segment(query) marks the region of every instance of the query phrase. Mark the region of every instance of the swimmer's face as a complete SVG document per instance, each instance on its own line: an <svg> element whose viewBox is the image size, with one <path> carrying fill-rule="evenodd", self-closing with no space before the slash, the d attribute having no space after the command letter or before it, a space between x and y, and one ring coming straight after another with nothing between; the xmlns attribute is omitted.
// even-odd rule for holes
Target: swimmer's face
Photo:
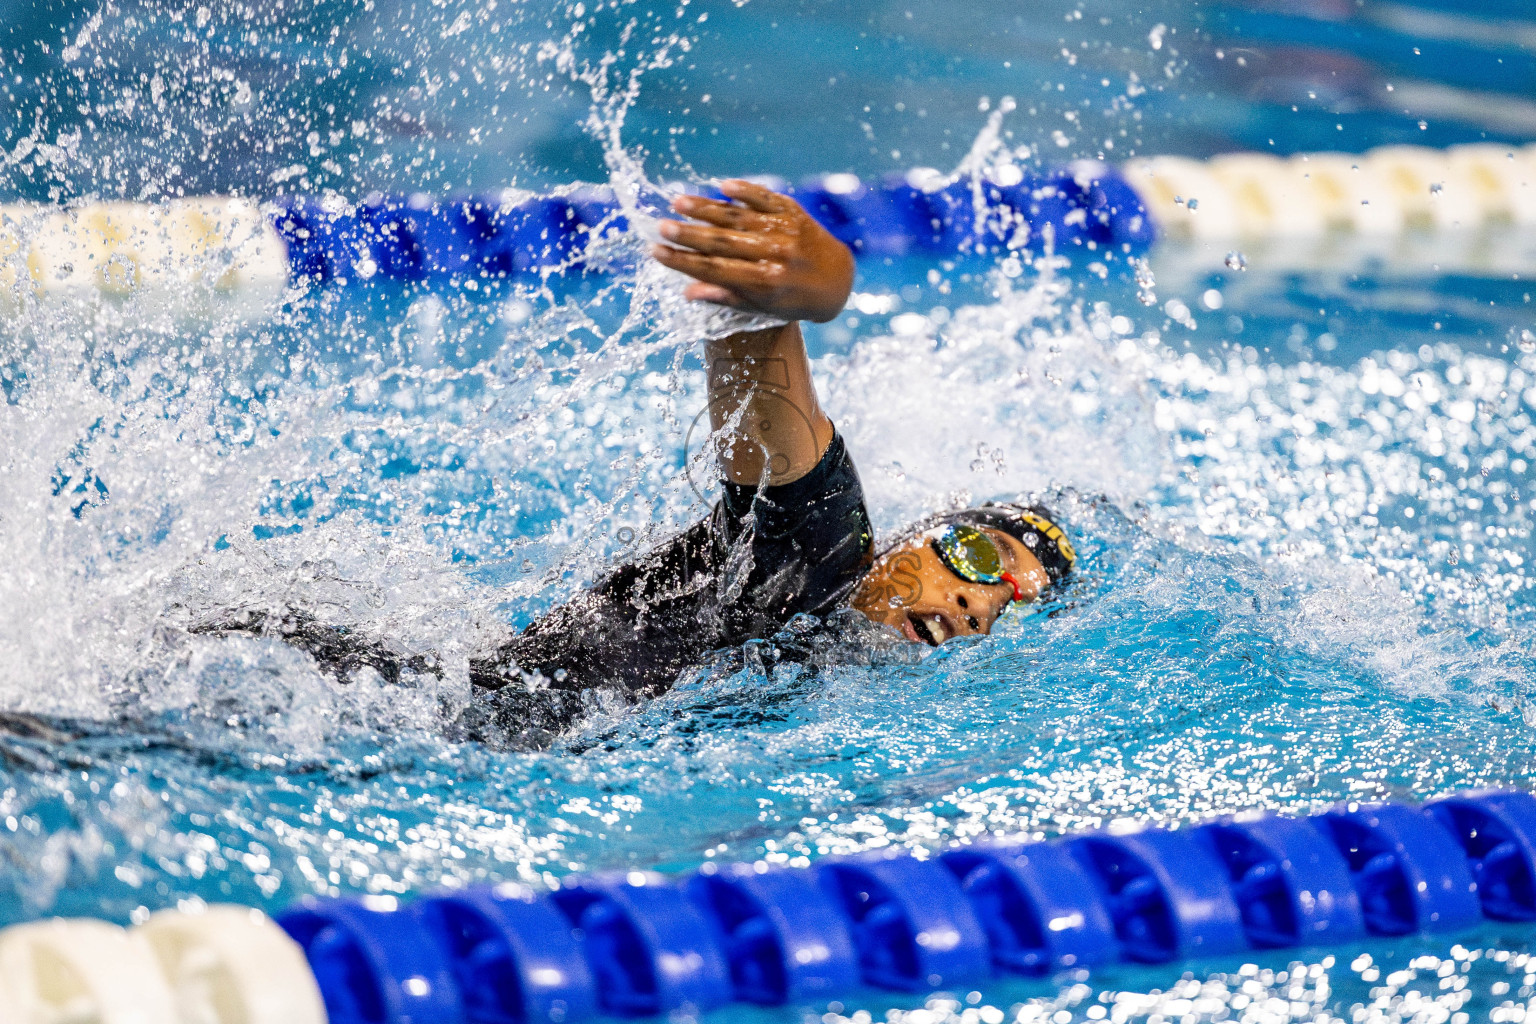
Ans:
<svg viewBox="0 0 1536 1024"><path fill-rule="evenodd" d="M947 568L932 546L929 534L923 534L879 557L861 582L851 605L873 621L892 626L909 639L936 646L952 636L988 634L1013 595L1007 582L989 585L966 582ZM1033 600L1050 582L1042 564L1022 543L999 531L988 528L983 531L996 543L1007 570L1016 578L1025 600Z"/></svg>

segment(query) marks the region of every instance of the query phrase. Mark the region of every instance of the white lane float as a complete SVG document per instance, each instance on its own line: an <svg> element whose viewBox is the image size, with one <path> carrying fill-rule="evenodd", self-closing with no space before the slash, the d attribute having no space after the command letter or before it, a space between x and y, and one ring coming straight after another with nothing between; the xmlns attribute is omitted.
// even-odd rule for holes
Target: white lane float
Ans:
<svg viewBox="0 0 1536 1024"><path fill-rule="evenodd" d="M178 1020L175 1000L151 948L144 938L113 924L89 919L54 919L5 928L0 934L0 1022L11 1024L172 1024Z"/></svg>
<svg viewBox="0 0 1536 1024"><path fill-rule="evenodd" d="M0 206L0 310L17 310L32 301L51 298L151 296L172 307L259 298L263 306L282 293L289 280L287 248L258 204L244 199L216 196L177 200L161 204L95 203L62 208L26 204Z"/></svg>
<svg viewBox="0 0 1536 1024"><path fill-rule="evenodd" d="M261 911L239 906L213 905L158 912L133 931L153 952L175 998L181 1024L327 1024L322 998L301 948Z"/></svg>
<svg viewBox="0 0 1536 1024"><path fill-rule="evenodd" d="M1345 234L1388 236L1411 232L1449 232L1536 224L1536 148L1475 144L1441 150L1406 146L1383 147L1364 154L1314 153L1285 158L1259 153L1226 154L1204 161L1165 156L1133 160L1123 169L1127 180L1145 203L1163 235L1182 240L1263 240Z"/></svg>

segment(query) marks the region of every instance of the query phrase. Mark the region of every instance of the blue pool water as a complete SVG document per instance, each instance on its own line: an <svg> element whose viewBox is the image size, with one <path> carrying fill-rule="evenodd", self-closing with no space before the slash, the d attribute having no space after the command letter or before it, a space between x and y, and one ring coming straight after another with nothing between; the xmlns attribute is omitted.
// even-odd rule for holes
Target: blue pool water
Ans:
<svg viewBox="0 0 1536 1024"><path fill-rule="evenodd" d="M1407 254L1311 268L1254 250L1240 272L1200 251L1164 247L1153 259L1158 304L1144 306L1128 268L906 261L865 264L847 315L809 333L823 396L859 465L879 532L951 503L1032 493L1062 512L1084 569L1053 603L1012 615L995 636L914 650L848 618L808 662L781 657L779 640L725 653L649 705L601 709L545 753L453 743L446 727L468 696L464 660L630 554L697 518L712 494L685 443L705 400L687 316L666 287L628 272L449 291L395 284L287 294L277 308L56 300L0 322L0 713L42 715L52 731L0 730L0 925L57 913L119 919L197 898L279 908L307 893L405 893L500 878L544 884L573 871L762 858L785 862L893 844L928 849L993 832L1045 835L1122 821L1187 821L1255 807L1307 813L1338 799L1421 798L1472 785L1527 786L1536 763L1529 472L1536 455L1536 344L1529 252L1516 244L1497 271L1450 270ZM1005 94L1020 108L1003 120L1008 160L1330 148L1536 139L1534 23L1525 4L1342 3L966 5L964 16L895 4L502 4L298 3L273 14L146 3L75 12L13 4L0 50L0 199L158 198L207 192L536 189L607 179L604 141L642 148L652 180L742 171L877 173L960 161ZM741 1020L899 1011L909 1020L1274 1020L1332 1015L1456 1022L1532 996L1528 929L1491 925L1478 934L1305 952L1303 959L1118 970L922 1000L868 993L846 1006L730 1012ZM284 644L195 633L228 611L290 604L439 656L443 678L336 685Z"/></svg>

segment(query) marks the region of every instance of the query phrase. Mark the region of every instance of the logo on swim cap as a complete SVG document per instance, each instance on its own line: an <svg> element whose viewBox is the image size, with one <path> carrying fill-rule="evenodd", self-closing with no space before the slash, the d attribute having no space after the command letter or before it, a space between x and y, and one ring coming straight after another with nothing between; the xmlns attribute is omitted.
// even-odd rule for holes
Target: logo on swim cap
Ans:
<svg viewBox="0 0 1536 1024"><path fill-rule="evenodd" d="M1028 511L1019 512L1019 518L1027 524L1039 535L1050 541L1065 560L1070 568L1076 561L1075 551L1061 528L1049 520Z"/></svg>

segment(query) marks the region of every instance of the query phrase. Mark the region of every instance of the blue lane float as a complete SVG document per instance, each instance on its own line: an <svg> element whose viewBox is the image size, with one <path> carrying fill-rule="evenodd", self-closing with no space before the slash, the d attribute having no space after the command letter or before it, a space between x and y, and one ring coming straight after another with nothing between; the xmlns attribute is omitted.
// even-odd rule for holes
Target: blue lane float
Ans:
<svg viewBox="0 0 1536 1024"><path fill-rule="evenodd" d="M333 900L307 900L282 915L277 921L302 948L324 1000L329 1022L365 1024L462 1024L466 1019L463 1000L445 949L429 936L414 907L401 908L392 900Z"/></svg>
<svg viewBox="0 0 1536 1024"><path fill-rule="evenodd" d="M1433 816L1415 808L1386 804L1333 810L1313 819L1344 855L1370 933L1381 935L1400 935L1420 931L1446 931L1469 926L1481 917L1476 887L1464 848Z"/></svg>
<svg viewBox="0 0 1536 1024"><path fill-rule="evenodd" d="M276 920L304 949L334 1024L569 1024L604 1013L629 1017L705 1011L734 1001L770 1005L828 999L860 984L906 992L972 985L992 974L1035 974L1112 962L1156 963L1412 933L1457 931L1484 919L1536 921L1536 797L1515 792L1476 792L1445 797L1425 807L1348 804L1308 819L1247 815L1175 830L1099 831L1046 842L981 841L927 857L896 851L825 858L808 867L711 863L679 879L643 871L569 878L548 895L515 885L434 894L406 904L379 898L306 900Z"/></svg>
<svg viewBox="0 0 1536 1024"><path fill-rule="evenodd" d="M839 858L820 862L816 869L822 886L834 894L853 935L863 980L881 988L915 991L929 990L986 974L990 961L986 934L958 881L941 862L902 855L873 855L860 858Z"/></svg>
<svg viewBox="0 0 1536 1024"><path fill-rule="evenodd" d="M520 197L474 195L438 200L422 195L371 195L354 205L302 195L278 198L271 223L287 245L293 280L342 283L376 277L406 281L530 278L556 270L581 269L581 257L593 235L624 230L626 224L611 192L597 189L569 194ZM824 175L792 187L774 182L860 257L877 258L924 254L935 257L995 253L1011 249L1064 251L1081 247L1106 254L1139 255L1155 241L1154 223L1141 199L1119 171L1105 164L1084 163L1069 169L1027 174L1009 184L964 179L929 191L901 176L867 183L850 174Z"/></svg>
<svg viewBox="0 0 1536 1024"><path fill-rule="evenodd" d="M597 986L575 929L554 902L521 885L505 884L492 888L427 895L416 906L424 930L446 954L460 992L466 1019L487 1024L511 1024L518 1021L577 1020L593 1016L598 1008Z"/></svg>
<svg viewBox="0 0 1536 1024"><path fill-rule="evenodd" d="M1241 913L1220 861L1190 831L1146 831L1127 835L1091 834L1069 840L1070 851L1091 871L1101 901L1110 915L1123 959L1142 963L1158 963L1200 955L1219 955L1247 948L1241 924Z"/></svg>
<svg viewBox="0 0 1536 1024"><path fill-rule="evenodd" d="M1043 974L1052 970L1089 966L1116 959L1114 925L1087 870L1062 845L1032 844L1023 847L981 844L951 850L941 855L945 864L958 878L988 937L993 964L1006 973Z"/></svg>
<svg viewBox="0 0 1536 1024"><path fill-rule="evenodd" d="M1201 826L1195 831L1225 866L1248 943L1255 948L1278 948L1354 939L1366 933L1365 923L1347 863L1335 845L1307 821L1269 816L1233 819Z"/></svg>
<svg viewBox="0 0 1536 1024"><path fill-rule="evenodd" d="M859 960L842 909L811 873L747 864L708 865L684 882L688 893L718 927L718 935L729 964L735 999L768 1005L825 998L858 984L860 976Z"/></svg>
<svg viewBox="0 0 1536 1024"><path fill-rule="evenodd" d="M1519 921L1536 920L1536 878L1532 878L1536 857L1536 800L1523 793L1473 793L1443 798L1430 804L1427 810L1457 839L1467 856L1484 914L1496 920Z"/></svg>
<svg viewBox="0 0 1536 1024"><path fill-rule="evenodd" d="M598 987L599 1002L605 1010L619 1015L649 1016L684 1007L708 1011L732 1000L731 974L716 920L690 898L686 889L657 874L631 871L624 875L568 879L551 897L578 933Z"/></svg>
<svg viewBox="0 0 1536 1024"><path fill-rule="evenodd" d="M579 268L579 258L592 235L623 230L625 224L610 194L594 192L513 200L495 196L468 196L439 201L423 195L370 195L354 206L305 196L283 197L276 202L271 224L287 245L292 279L319 283L345 283L377 277L411 282L536 277L543 271Z"/></svg>

